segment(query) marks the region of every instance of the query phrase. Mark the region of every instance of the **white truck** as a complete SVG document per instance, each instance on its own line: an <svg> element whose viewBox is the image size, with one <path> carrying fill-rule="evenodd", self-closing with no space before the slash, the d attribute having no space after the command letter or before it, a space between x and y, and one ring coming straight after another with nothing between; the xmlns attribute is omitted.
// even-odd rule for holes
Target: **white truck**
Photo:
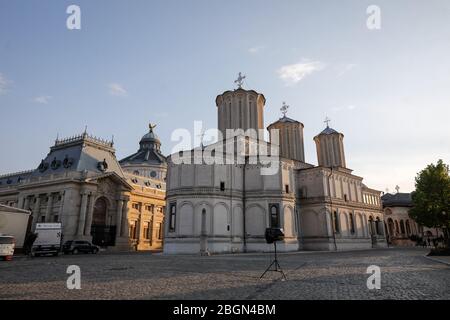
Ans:
<svg viewBox="0 0 450 320"><path fill-rule="evenodd" d="M3 237L0 244L4 249L7 244L9 248L15 247L15 251L22 251L23 247L30 215L30 211L19 209L15 207L8 206L0 204L0 235ZM2 253L1 256L7 256L9 257L13 254L6 254L6 251L2 250L5 254ZM11 240L15 243L13 247Z"/></svg>
<svg viewBox="0 0 450 320"><path fill-rule="evenodd" d="M37 237L33 245L32 250L32 255L37 256L47 254L51 254L56 256L60 253L61 249L61 245L62 237L61 239L62 231L62 227L61 223L37 223L35 231L37 233Z"/></svg>

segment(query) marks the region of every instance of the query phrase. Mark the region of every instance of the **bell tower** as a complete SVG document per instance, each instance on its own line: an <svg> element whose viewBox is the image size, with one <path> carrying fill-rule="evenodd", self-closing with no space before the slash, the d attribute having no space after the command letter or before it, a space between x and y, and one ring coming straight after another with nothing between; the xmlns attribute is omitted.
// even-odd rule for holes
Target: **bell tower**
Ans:
<svg viewBox="0 0 450 320"><path fill-rule="evenodd" d="M225 137L227 129L242 129L245 131L248 129L264 129L264 117L263 117L265 102L265 96L253 90L246 90L242 88L243 80L246 78L240 74L235 82L238 86L238 88L232 91L226 91L216 97L216 105L218 109L218 128Z"/></svg>
<svg viewBox="0 0 450 320"><path fill-rule="evenodd" d="M303 162L305 161L304 148L303 130L304 126L301 122L297 121L286 116L287 110L290 107L284 102L280 109L283 113L283 117L268 126L268 130L270 135L270 140L272 143L272 129L279 129L279 155L284 158L291 159Z"/></svg>
<svg viewBox="0 0 450 320"><path fill-rule="evenodd" d="M328 167L337 167L346 168L345 156L343 142L344 135L329 127L329 121L330 121L327 117L325 121L327 126L320 134L314 137L317 153L319 166Z"/></svg>

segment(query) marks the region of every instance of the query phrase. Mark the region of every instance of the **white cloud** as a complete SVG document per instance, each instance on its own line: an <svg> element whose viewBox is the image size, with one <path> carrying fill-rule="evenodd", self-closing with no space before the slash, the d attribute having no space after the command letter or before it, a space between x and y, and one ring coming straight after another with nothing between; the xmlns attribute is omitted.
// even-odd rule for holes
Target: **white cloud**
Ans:
<svg viewBox="0 0 450 320"><path fill-rule="evenodd" d="M341 77L342 76L356 67L358 65L351 63L347 63L349 64L343 64L338 66L337 69L337 77Z"/></svg>
<svg viewBox="0 0 450 320"><path fill-rule="evenodd" d="M347 110L350 111L356 109L357 107L353 105L346 105L348 106L340 107L333 107L330 109L334 112L338 112Z"/></svg>
<svg viewBox="0 0 450 320"><path fill-rule="evenodd" d="M0 74L0 95L4 94L8 91L9 87L12 82L12 81L8 79L1 73Z"/></svg>
<svg viewBox="0 0 450 320"><path fill-rule="evenodd" d="M256 54L258 53L266 47L264 46L256 46L251 48L250 49L249 47L248 52L252 54Z"/></svg>
<svg viewBox="0 0 450 320"><path fill-rule="evenodd" d="M124 97L128 95L128 93L124 87L120 84L116 83L112 83L108 85L110 95Z"/></svg>
<svg viewBox="0 0 450 320"><path fill-rule="evenodd" d="M38 96L33 99L34 102L42 104L48 104L50 99L52 99L52 96L46 95L41 95L43 96Z"/></svg>
<svg viewBox="0 0 450 320"><path fill-rule="evenodd" d="M293 85L297 83L303 79L308 75L316 71L322 70L325 66L324 64L318 61L304 61L299 63L288 65L283 66L277 70L279 77L288 85Z"/></svg>

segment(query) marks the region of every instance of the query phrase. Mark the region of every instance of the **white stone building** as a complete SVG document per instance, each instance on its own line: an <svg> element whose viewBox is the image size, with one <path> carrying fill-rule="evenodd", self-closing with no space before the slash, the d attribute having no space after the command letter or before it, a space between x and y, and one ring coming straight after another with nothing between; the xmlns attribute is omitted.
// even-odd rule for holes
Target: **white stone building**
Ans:
<svg viewBox="0 0 450 320"><path fill-rule="evenodd" d="M304 157L303 124L285 116L270 125L268 129L279 129L279 144L270 132L271 144L260 137L247 137L238 132L215 144L177 153L168 157L167 195L164 253L216 253L262 251L273 249L265 241L264 235L266 227L282 227L286 238L277 245L280 251L313 250L340 250L386 246L380 192L367 187L362 183L363 178L355 175L346 165L342 134L328 127L314 138L317 148L318 166L306 163ZM224 92L215 99L218 110L218 129L225 134L225 129L264 129L264 118L265 96L252 90L239 89ZM280 158L275 164L278 169L275 174L265 175L260 171L268 166L259 157L266 146L275 155L279 150ZM230 160L235 159L233 164L201 161L203 151L208 151L207 159L221 155ZM242 154L237 151L240 143L244 146ZM235 163L241 155L245 161ZM234 150L228 151L227 146L235 146ZM184 159L184 163L180 163L180 158Z"/></svg>

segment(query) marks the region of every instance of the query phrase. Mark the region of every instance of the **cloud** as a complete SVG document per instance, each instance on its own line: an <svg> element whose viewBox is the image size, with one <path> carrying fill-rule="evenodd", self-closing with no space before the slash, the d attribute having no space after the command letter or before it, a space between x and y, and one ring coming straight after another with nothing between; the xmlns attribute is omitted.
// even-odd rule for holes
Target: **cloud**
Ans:
<svg viewBox="0 0 450 320"><path fill-rule="evenodd" d="M1 73L0 74L0 95L6 94L12 81L8 79Z"/></svg>
<svg viewBox="0 0 450 320"><path fill-rule="evenodd" d="M266 47L264 46L256 46L251 48L249 48L248 51L250 54L256 54L258 53Z"/></svg>
<svg viewBox="0 0 450 320"><path fill-rule="evenodd" d="M338 112L347 110L350 111L356 109L357 107L353 105L346 105L348 106L340 107L334 107L330 109L334 112Z"/></svg>
<svg viewBox="0 0 450 320"><path fill-rule="evenodd" d="M110 95L124 97L128 95L128 93L124 87L120 84L116 83L112 83L108 85Z"/></svg>
<svg viewBox="0 0 450 320"><path fill-rule="evenodd" d="M322 70L325 66L324 64L318 61L304 61L299 63L288 65L283 66L277 70L279 77L284 81L286 85L293 85L304 79L308 75L316 71Z"/></svg>
<svg viewBox="0 0 450 320"><path fill-rule="evenodd" d="M356 67L357 65L353 63L349 63L347 64L343 64L338 66L337 69L337 77L341 77L342 76Z"/></svg>
<svg viewBox="0 0 450 320"><path fill-rule="evenodd" d="M46 95L42 95L44 96L38 96L34 98L33 99L34 102L42 104L48 104L50 99L52 99L52 96Z"/></svg>

